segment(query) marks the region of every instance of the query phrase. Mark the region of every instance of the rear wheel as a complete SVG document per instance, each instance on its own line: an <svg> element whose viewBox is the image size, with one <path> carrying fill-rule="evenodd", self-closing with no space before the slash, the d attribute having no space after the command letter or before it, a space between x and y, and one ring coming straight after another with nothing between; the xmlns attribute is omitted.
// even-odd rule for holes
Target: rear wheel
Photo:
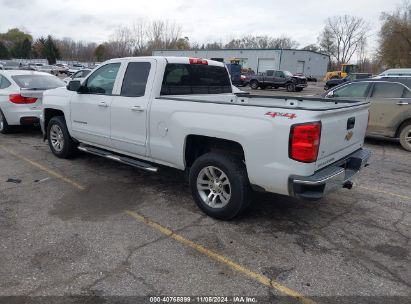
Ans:
<svg viewBox="0 0 411 304"><path fill-rule="evenodd" d="M50 149L54 155L60 158L69 158L75 154L77 145L71 137L68 131L64 117L60 116L57 116L52 118L48 124L47 131L47 137Z"/></svg>
<svg viewBox="0 0 411 304"><path fill-rule="evenodd" d="M7 134L11 132L11 128L8 124L6 119L2 111L0 109L0 133L5 134Z"/></svg>
<svg viewBox="0 0 411 304"><path fill-rule="evenodd" d="M286 88L288 92L294 92L296 89L294 84L292 83L291 83L287 85Z"/></svg>
<svg viewBox="0 0 411 304"><path fill-rule="evenodd" d="M258 81L254 80L250 82L250 85L251 89L255 90L258 89L259 86Z"/></svg>
<svg viewBox="0 0 411 304"><path fill-rule="evenodd" d="M400 143L403 148L408 151L411 151L411 124L406 124L408 125L403 126L400 132Z"/></svg>
<svg viewBox="0 0 411 304"><path fill-rule="evenodd" d="M192 195L199 208L207 215L214 218L226 220L233 218L241 213L249 205L250 187L245 166L241 160L221 153L210 152L199 157L194 163L190 170L189 177Z"/></svg>

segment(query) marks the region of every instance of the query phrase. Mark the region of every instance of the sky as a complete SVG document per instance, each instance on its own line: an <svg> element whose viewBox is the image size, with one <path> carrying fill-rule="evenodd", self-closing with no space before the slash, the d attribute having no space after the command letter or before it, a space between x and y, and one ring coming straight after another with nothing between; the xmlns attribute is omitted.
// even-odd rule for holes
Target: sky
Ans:
<svg viewBox="0 0 411 304"><path fill-rule="evenodd" d="M336 15L348 14L364 18L370 24L369 53L373 52L377 46L378 32L381 24L380 17L382 12L392 12L403 0L352 0L336 1L314 0L300 0L288 1L280 0L252 1L237 0L233 1L217 0L155 0L151 1L125 0L108 1L96 0L0 0L0 33L15 27L22 28L31 33L34 38L50 34L57 38L69 37L75 40L81 40L99 43L106 41L115 28L124 25L131 25L135 20L142 18L149 20L169 20L182 26L182 36L198 42L215 41L227 42L231 39L250 34L276 36L286 35L297 41L301 47L317 42L317 38L322 29L327 18Z"/></svg>

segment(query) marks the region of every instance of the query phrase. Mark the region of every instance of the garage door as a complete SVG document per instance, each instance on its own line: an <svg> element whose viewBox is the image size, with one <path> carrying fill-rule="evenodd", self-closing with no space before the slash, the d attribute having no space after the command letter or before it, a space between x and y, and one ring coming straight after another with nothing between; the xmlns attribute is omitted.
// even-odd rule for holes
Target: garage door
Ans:
<svg viewBox="0 0 411 304"><path fill-rule="evenodd" d="M258 59L258 67L257 72L264 72L267 70L271 70L276 69L275 64L275 59L271 58L265 58L263 59Z"/></svg>
<svg viewBox="0 0 411 304"><path fill-rule="evenodd" d="M305 61L298 61L297 64L297 69L296 73L304 74L305 66Z"/></svg>

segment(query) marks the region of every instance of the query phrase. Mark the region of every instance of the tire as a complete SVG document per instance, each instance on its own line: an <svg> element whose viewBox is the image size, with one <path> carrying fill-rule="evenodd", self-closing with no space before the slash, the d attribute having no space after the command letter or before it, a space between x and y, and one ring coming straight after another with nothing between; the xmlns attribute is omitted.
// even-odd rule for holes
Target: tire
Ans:
<svg viewBox="0 0 411 304"><path fill-rule="evenodd" d="M60 158L64 158L66 159L71 157L75 154L77 146L75 142L71 137L68 131L64 117L60 116L54 116L49 122L47 128L47 137L50 149L54 155Z"/></svg>
<svg viewBox="0 0 411 304"><path fill-rule="evenodd" d="M401 146L406 150L411 152L411 124L407 124L401 128L400 135L399 134L400 142Z"/></svg>
<svg viewBox="0 0 411 304"><path fill-rule="evenodd" d="M295 85L293 83L289 83L288 85L287 83L286 90L289 92L294 92L296 89Z"/></svg>
<svg viewBox="0 0 411 304"><path fill-rule="evenodd" d="M296 88L295 90L296 92L300 92L303 91L303 88Z"/></svg>
<svg viewBox="0 0 411 304"><path fill-rule="evenodd" d="M250 82L250 85L251 89L256 90L257 90L259 86L258 81L254 80Z"/></svg>
<svg viewBox="0 0 411 304"><path fill-rule="evenodd" d="M1 110L0 111L0 133L3 134L7 134L11 133L12 129L12 127L8 125L6 118Z"/></svg>
<svg viewBox="0 0 411 304"><path fill-rule="evenodd" d="M234 218L246 209L249 204L251 190L245 166L241 160L221 153L210 152L199 157L195 161L189 172L189 179L192 195L199 208L207 215L216 219L227 220ZM208 198L211 195L212 202L207 203ZM218 181L213 183L212 181Z"/></svg>

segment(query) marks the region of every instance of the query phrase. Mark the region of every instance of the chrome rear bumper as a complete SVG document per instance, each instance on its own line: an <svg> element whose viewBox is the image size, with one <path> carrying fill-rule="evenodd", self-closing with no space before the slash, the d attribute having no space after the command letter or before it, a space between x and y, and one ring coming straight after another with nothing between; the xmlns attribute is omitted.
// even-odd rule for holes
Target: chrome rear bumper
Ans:
<svg viewBox="0 0 411 304"><path fill-rule="evenodd" d="M335 163L319 170L314 175L306 177L298 176L291 176L289 180L289 190L291 195L303 199L316 200L320 199L328 193L344 187L350 189L352 185L351 179L363 168L368 165L368 162L371 155L371 151L364 149L360 149L343 159L338 161Z"/></svg>

